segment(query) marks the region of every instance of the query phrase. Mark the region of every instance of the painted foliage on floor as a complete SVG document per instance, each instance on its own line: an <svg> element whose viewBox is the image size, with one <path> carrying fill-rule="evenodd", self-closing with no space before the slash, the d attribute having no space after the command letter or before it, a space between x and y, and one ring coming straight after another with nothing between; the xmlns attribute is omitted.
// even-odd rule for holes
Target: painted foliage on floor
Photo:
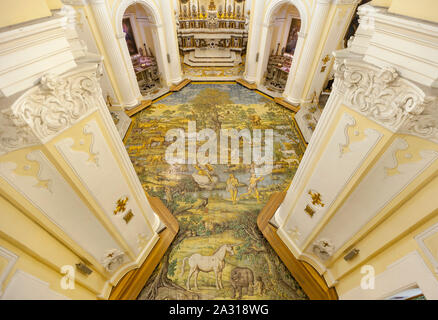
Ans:
<svg viewBox="0 0 438 320"><path fill-rule="evenodd" d="M285 190L290 183L305 149L293 119L292 113L260 95L235 84L191 84L182 90L159 101L136 116L131 130L128 134L125 144L144 189L152 196L159 197L176 217L180 225L180 231L172 245L140 294L139 299L307 299L305 294L259 231L256 224L257 216L272 193ZM255 165L246 164L169 164L165 159L166 148L172 143L165 140L166 132L171 129L181 128L187 133L189 121L196 122L197 131L207 127L216 133L223 129L250 129L274 129L272 173L257 175ZM204 142L198 142L197 147L201 146Z"/></svg>

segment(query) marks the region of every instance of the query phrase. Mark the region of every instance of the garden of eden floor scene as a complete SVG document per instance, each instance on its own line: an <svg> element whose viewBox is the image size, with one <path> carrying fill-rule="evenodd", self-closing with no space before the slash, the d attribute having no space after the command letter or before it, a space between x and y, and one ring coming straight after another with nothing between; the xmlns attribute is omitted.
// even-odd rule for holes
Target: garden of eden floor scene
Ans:
<svg viewBox="0 0 438 320"><path fill-rule="evenodd" d="M292 112L274 103L271 99L234 83L192 83L179 92L165 96L133 117L133 123L124 140L128 152L144 189L149 195L160 198L179 222L180 230L176 238L138 297L142 300L163 299L307 299L306 295L257 228L257 216L272 194L287 189L297 169L306 147L294 120ZM273 133L273 155L270 169L265 171L266 165L247 163L240 158L239 164L224 164L178 163L166 162L166 149L173 143L164 138L170 129L188 130L189 125L195 125L197 133L206 128L217 134L218 140L222 129L248 130L252 134L258 130L262 132L271 129ZM204 143L197 138L198 153ZM266 141L261 138L262 153ZM218 147L218 160L223 151ZM242 152L243 138L239 140Z"/></svg>

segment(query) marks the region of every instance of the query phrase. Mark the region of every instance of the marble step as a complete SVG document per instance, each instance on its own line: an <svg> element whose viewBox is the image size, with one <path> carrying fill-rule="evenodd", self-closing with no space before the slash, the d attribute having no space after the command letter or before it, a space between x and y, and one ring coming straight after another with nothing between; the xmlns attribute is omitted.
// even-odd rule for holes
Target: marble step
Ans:
<svg viewBox="0 0 438 320"><path fill-rule="evenodd" d="M194 56L194 52L189 52L191 53L184 56L184 63L190 66L195 67L230 67L238 65L242 62L241 56L234 53L231 54L231 58L222 58L218 57L206 58L197 58Z"/></svg>

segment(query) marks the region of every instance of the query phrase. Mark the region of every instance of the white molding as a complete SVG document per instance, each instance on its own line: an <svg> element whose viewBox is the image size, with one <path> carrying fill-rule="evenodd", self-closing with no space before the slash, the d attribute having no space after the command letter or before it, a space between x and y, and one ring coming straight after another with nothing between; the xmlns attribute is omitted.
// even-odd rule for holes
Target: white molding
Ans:
<svg viewBox="0 0 438 320"><path fill-rule="evenodd" d="M308 27L310 24L311 18L304 0L275 0L271 1L265 11L265 14L262 21L263 25L269 25L275 11L281 6L285 4L290 4L296 7L299 12L301 23L302 23L300 32L304 32L308 31Z"/></svg>
<svg viewBox="0 0 438 320"><path fill-rule="evenodd" d="M98 108L97 97L101 95L101 90L97 80L100 74L96 64L86 64L61 76L47 74L41 78L41 83L28 90L16 99L11 106L0 111L0 122L3 128L0 138L0 155L22 148L46 143L79 121Z"/></svg>
<svg viewBox="0 0 438 320"><path fill-rule="evenodd" d="M431 150L420 150L421 160L411 163L400 164L394 163L394 154L400 150L403 150L409 146L403 138L396 138L367 174L340 207L333 216L318 234L318 237L327 238L331 239L338 253L354 236L366 231L363 228L395 199L423 173L432 163L438 159L438 152ZM386 170L393 167L398 169L400 173L387 177Z"/></svg>
<svg viewBox="0 0 438 320"><path fill-rule="evenodd" d="M97 154L98 160L97 164L88 162L89 154L70 149L74 141L72 138L65 138L54 145L65 161L98 204L108 219L114 225L129 247L130 253L130 257L139 255L139 251L137 247L137 234L145 233L149 239L154 235L153 228L147 221L143 206L139 203L122 171L116 159L109 149L103 133L95 119L92 119L85 124L83 131L93 135L93 152ZM128 196L128 201L126 205L126 212L130 209L134 212L134 216L128 225L123 219L123 214L115 215L114 210L117 200ZM101 185L109 185L116 180L118 182L110 188L102 188Z"/></svg>
<svg viewBox="0 0 438 320"><path fill-rule="evenodd" d="M120 248L109 232L106 230L88 207L80 198L69 184L64 179L53 164L49 161L42 151L38 150L30 152L27 156L27 159L38 162L39 168L39 179L49 181L48 188L35 187L38 182L37 178L28 176L23 176L13 173L18 164L7 161L0 164L0 176L17 192L59 229L65 236L69 238L98 262L108 248Z"/></svg>
<svg viewBox="0 0 438 320"><path fill-rule="evenodd" d="M3 295L0 300L70 300L69 298L56 292L50 288L50 284L22 270L17 269L11 279Z"/></svg>
<svg viewBox="0 0 438 320"><path fill-rule="evenodd" d="M51 17L25 23L5 28L0 33L0 98L12 96L35 85L41 77L48 72L59 75L77 66L75 60L71 46L67 38L67 17L56 15Z"/></svg>
<svg viewBox="0 0 438 320"><path fill-rule="evenodd" d="M287 229L298 228L302 234L296 241L301 250L305 250L306 243L311 240L310 237L313 231L318 227L332 207L346 186L356 174L359 169L382 138L382 133L374 129L368 128L360 128L364 135L364 139L350 144L347 132L349 127L356 127L357 121L351 113L345 111L336 125L336 129L324 149L325 149L304 188L291 213L285 224ZM311 204L311 197L307 194L309 190L316 190L321 196L324 207ZM304 210L308 204L316 211L313 217L309 217ZM344 154L340 152L340 146L347 144L351 151ZM341 173L335 170L340 167L344 168ZM330 239L329 235L322 238ZM324 180L320 178L324 176Z"/></svg>
<svg viewBox="0 0 438 320"><path fill-rule="evenodd" d="M438 299L438 282L417 251L413 251L397 261L387 266L385 271L376 275L375 280L375 288L370 290L364 290L359 286L341 295L339 300L381 300L392 296L408 288L418 286L428 300ZM355 272L359 272L358 268Z"/></svg>
<svg viewBox="0 0 438 320"><path fill-rule="evenodd" d="M158 233L153 235L143 249L141 253L136 260L129 263L125 264L115 272L111 278L105 282L104 286L97 297L103 299L108 299L112 289L123 277L127 273L132 270L140 267L144 262L158 241L159 237Z"/></svg>
<svg viewBox="0 0 438 320"><path fill-rule="evenodd" d="M438 100L436 96L430 96L416 84L400 76L396 69L392 67L386 67L380 68L363 61L360 56L354 56L346 49L334 53L336 59L335 70L336 75L334 89L344 93L343 103L349 107L391 131L397 133L409 134L438 143Z"/></svg>
<svg viewBox="0 0 438 320"><path fill-rule="evenodd" d="M12 270L17 261L19 257L19 256L8 250L2 247L0 247L0 257L2 257L9 261L8 262L8 263L4 270L0 273L0 299L3 294L3 286L5 282L6 279Z"/></svg>
<svg viewBox="0 0 438 320"><path fill-rule="evenodd" d="M438 233L438 224L434 225L418 235L414 237L419 246L426 256L430 261L433 265L435 274L438 275L438 260L429 249L424 242L425 239L434 234ZM438 251L436 254L438 255Z"/></svg>

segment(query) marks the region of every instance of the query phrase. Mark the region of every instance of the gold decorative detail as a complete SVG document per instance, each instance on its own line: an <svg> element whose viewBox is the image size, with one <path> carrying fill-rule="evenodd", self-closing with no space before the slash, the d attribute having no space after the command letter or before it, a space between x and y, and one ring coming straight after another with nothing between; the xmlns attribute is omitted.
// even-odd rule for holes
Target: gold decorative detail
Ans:
<svg viewBox="0 0 438 320"><path fill-rule="evenodd" d="M313 192L310 190L309 189L308 194L311 196L312 200L312 204L314 205L318 205L322 207L326 206L324 205L326 204L322 203L321 196L321 194L317 192Z"/></svg>
<svg viewBox="0 0 438 320"><path fill-rule="evenodd" d="M322 60L322 61L324 65L328 63L331 59L330 55L326 55Z"/></svg>
<svg viewBox="0 0 438 320"><path fill-rule="evenodd" d="M245 68L243 64L233 67L192 67L184 64L182 67L185 74L193 78L214 77L234 77L241 76L243 73Z"/></svg>
<svg viewBox="0 0 438 320"><path fill-rule="evenodd" d="M120 198L118 201L117 199L116 208L114 211L115 216L117 214L120 212L124 212L126 209L126 204L128 200L128 197L123 198L125 199Z"/></svg>
<svg viewBox="0 0 438 320"><path fill-rule="evenodd" d="M210 11L214 11L216 10L216 6L214 0L211 0L208 8L209 8Z"/></svg>
<svg viewBox="0 0 438 320"><path fill-rule="evenodd" d="M326 66L322 66L320 71L321 73L325 72L326 68Z"/></svg>
<svg viewBox="0 0 438 320"><path fill-rule="evenodd" d="M130 210L124 215L123 219L125 220L126 224L128 224L134 216L134 213L133 215L132 210Z"/></svg>
<svg viewBox="0 0 438 320"><path fill-rule="evenodd" d="M112 99L110 95L107 95L106 99L106 103L108 107L112 107L113 103L112 105Z"/></svg>
<svg viewBox="0 0 438 320"><path fill-rule="evenodd" d="M304 211L311 217L313 217L314 213L315 215L315 210L311 207L309 206L311 205L306 205L306 207Z"/></svg>

